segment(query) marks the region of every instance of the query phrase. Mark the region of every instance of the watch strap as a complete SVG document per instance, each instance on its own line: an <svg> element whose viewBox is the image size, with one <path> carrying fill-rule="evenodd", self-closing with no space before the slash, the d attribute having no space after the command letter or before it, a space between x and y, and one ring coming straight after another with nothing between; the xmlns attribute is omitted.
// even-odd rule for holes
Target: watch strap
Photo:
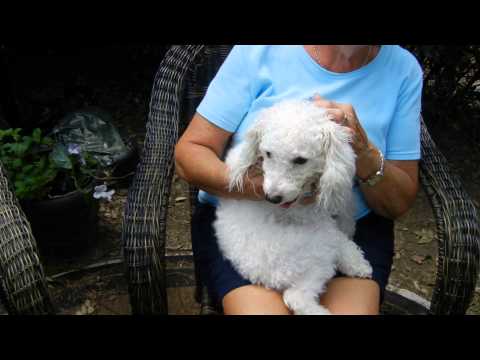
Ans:
<svg viewBox="0 0 480 360"><path fill-rule="evenodd" d="M381 151L377 149L380 159L380 167L378 171L377 171L372 175L366 179L362 179L358 177L357 178L358 183L361 184L366 184L370 186L374 186L376 184L383 178L384 174L384 157Z"/></svg>

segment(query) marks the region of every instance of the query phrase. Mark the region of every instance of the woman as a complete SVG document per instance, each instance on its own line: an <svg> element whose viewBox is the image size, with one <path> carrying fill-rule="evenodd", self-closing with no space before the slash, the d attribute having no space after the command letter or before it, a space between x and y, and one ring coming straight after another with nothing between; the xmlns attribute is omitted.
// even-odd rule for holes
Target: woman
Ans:
<svg viewBox="0 0 480 360"><path fill-rule="evenodd" d="M294 45L290 46L235 46L217 73L190 124L177 144L175 154L177 173L184 179L200 188L198 209L193 218L193 249L196 263L212 297L223 304L224 314L290 314L279 293L251 283L239 275L228 261L221 257L212 227L218 196L264 201L262 174L250 173L242 192L227 191L228 169L222 160L230 140L234 143L240 141L260 110L286 98L309 98L332 114L335 121L349 128L353 135L352 146L356 154L356 168L357 184L354 189L357 209L356 217L357 225L354 240L363 250L373 269L372 279L355 279L339 275L330 281L326 292L318 300L334 314L378 314L391 269L393 254L393 220L405 213L413 204L418 188L418 161L420 157L420 117L422 84L422 70L415 58L400 46L350 45Z"/></svg>

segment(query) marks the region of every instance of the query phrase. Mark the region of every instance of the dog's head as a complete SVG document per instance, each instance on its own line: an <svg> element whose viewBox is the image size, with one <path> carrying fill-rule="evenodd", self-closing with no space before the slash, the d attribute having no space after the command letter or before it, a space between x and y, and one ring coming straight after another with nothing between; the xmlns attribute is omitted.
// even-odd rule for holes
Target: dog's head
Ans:
<svg viewBox="0 0 480 360"><path fill-rule="evenodd" d="M226 161L230 169L230 187L242 188L245 172L261 158L264 177L263 187L267 200L283 207L289 207L302 197L305 192L317 191L317 204L333 213L341 211L344 202L350 200L355 170L355 155L349 143L351 135L348 129L333 122L324 111L308 101L286 101L264 110L246 134L245 139L229 152Z"/></svg>

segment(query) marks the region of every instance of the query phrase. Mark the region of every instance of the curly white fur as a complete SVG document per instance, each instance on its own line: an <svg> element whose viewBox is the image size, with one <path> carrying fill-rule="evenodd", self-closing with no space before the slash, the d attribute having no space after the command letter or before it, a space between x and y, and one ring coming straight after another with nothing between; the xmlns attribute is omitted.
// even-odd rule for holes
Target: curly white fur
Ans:
<svg viewBox="0 0 480 360"><path fill-rule="evenodd" d="M333 122L324 111L309 101L283 101L263 111L246 135L245 139L229 151L226 162L230 170L230 187L242 188L247 169L261 159L264 176L263 192L271 198L281 198L281 203L275 204L265 201L234 200L222 198L217 209L217 218L214 224L222 253L244 277L255 283L283 292L284 303L296 314L329 314L328 310L319 304L318 298L337 269L351 277L371 277L372 268L352 238L355 229L352 186L355 169L355 155L349 143L350 135L349 130ZM297 204L304 193L314 187L319 189L315 204L305 206Z"/></svg>

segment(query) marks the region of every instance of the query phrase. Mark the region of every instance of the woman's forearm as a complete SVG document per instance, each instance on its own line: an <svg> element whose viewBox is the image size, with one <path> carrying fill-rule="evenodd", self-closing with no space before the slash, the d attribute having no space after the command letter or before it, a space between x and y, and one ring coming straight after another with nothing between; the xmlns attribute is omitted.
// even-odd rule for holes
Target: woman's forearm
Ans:
<svg viewBox="0 0 480 360"><path fill-rule="evenodd" d="M209 148L198 144L190 143L177 145L175 152L175 163L177 174L183 179L189 183L213 195L224 197L242 199L263 199L260 179L253 177L245 181L245 185L242 191L235 190L229 191L229 183L228 168L226 164L218 158L218 156Z"/></svg>
<svg viewBox="0 0 480 360"><path fill-rule="evenodd" d="M361 184L360 187L368 205L377 213L388 218L395 219L407 212L414 202L418 189L418 181L416 175L413 179L405 170L398 166L398 162L386 160L384 166L384 174L381 180L373 186L366 184ZM364 164L370 161L369 165L364 165L363 169L369 169L376 168L378 171L378 161L374 160L373 152L367 156L371 159L362 159ZM412 173L412 169L416 167L416 161L402 162L410 167L409 172ZM363 178L366 176L360 176Z"/></svg>

